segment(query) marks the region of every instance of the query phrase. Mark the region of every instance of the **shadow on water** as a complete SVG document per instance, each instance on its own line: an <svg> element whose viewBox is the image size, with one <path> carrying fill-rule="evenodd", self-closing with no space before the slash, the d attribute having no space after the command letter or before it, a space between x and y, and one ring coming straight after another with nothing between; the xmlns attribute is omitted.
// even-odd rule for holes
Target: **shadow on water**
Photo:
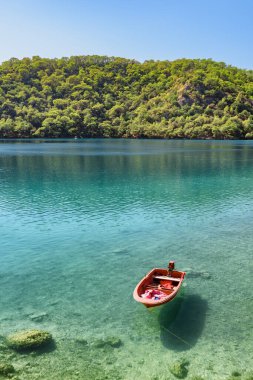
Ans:
<svg viewBox="0 0 253 380"><path fill-rule="evenodd" d="M196 344L198 339L201 335L202 331L204 327L206 314L208 305L206 300L197 295L190 295L185 297L179 296L170 303L167 304L162 308L158 318L161 330L161 339L164 346L171 349L178 351L188 350Z"/></svg>

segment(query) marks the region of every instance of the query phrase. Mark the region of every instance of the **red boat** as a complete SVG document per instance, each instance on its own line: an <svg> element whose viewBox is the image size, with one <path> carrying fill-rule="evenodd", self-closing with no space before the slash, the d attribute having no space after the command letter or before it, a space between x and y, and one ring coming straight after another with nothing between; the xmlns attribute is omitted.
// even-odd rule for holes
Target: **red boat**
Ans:
<svg viewBox="0 0 253 380"><path fill-rule="evenodd" d="M167 269L159 268L155 268L150 271L138 284L133 292L133 296L136 301L144 304L147 308L159 306L168 302L172 300L177 294L181 286L185 276L186 272L174 270L175 265L175 261L170 261Z"/></svg>

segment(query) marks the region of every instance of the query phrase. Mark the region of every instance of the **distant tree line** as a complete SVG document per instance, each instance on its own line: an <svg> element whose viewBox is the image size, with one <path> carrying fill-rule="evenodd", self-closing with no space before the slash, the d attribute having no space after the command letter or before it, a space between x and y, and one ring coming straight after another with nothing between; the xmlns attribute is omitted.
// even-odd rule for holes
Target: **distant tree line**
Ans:
<svg viewBox="0 0 253 380"><path fill-rule="evenodd" d="M57 59L47 59L36 57L20 59L13 58L0 65L0 138L61 137L112 137L155 138L184 138L249 139L253 138L253 71L240 69L207 59L182 59L174 61L147 61L140 63L134 60L102 56L79 56Z"/></svg>

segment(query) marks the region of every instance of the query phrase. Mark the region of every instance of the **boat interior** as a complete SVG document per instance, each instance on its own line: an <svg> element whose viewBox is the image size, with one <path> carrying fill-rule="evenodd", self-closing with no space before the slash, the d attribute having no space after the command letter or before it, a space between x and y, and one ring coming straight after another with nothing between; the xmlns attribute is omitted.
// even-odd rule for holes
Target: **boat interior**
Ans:
<svg viewBox="0 0 253 380"><path fill-rule="evenodd" d="M179 285L181 278L177 278L165 276L157 275L153 275L150 282L145 285L144 286L142 292L143 292L147 289L152 289L162 291L162 292L167 294L168 295L174 292Z"/></svg>

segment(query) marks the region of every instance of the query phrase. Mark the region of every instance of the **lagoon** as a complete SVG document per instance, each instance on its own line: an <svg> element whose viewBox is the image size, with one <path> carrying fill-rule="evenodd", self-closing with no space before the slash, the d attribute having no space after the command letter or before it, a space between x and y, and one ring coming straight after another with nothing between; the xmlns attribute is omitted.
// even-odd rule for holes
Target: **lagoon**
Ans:
<svg viewBox="0 0 253 380"><path fill-rule="evenodd" d="M233 371L241 373L243 379L252 376L253 366L252 350L253 326L252 276L253 216L253 141L199 141L83 139L77 140L0 140L0 282L1 290L0 307L1 337L20 329L39 328L51 332L56 342L55 350L36 354L7 353L20 379L91 379L158 380L176 379L170 370L171 364L179 360L187 360L188 379L200 376L204 379L229 379ZM178 269L187 271L184 290L171 304L151 312L133 301L132 291L142 276L155 266L163 267L174 258ZM109 343L116 338L120 343L115 346Z"/></svg>

